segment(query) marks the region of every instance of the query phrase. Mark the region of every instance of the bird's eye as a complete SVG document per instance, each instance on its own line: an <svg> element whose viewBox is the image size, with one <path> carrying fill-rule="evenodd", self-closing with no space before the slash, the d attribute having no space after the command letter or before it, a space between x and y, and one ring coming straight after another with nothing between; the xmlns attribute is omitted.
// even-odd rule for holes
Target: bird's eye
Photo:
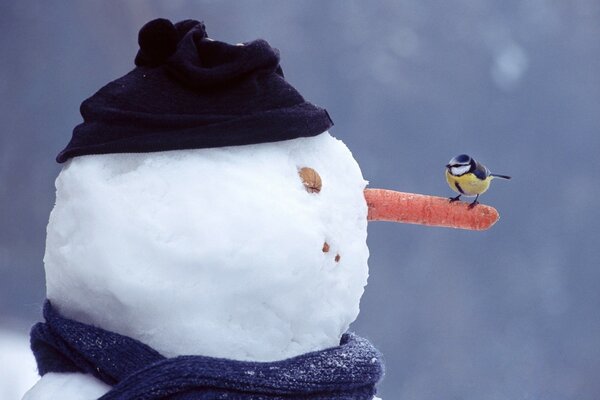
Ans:
<svg viewBox="0 0 600 400"><path fill-rule="evenodd" d="M298 173L306 190L310 193L320 193L322 186L322 181L320 175L313 169L309 167L304 167L299 169Z"/></svg>

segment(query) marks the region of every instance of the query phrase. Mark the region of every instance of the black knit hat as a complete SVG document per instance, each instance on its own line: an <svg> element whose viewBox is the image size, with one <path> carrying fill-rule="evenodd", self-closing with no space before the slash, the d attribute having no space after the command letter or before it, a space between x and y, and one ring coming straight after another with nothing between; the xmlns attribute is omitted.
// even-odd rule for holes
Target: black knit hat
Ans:
<svg viewBox="0 0 600 400"><path fill-rule="evenodd" d="M166 19L157 19L146 24L139 32L140 49L135 59L136 68L124 76L108 84L82 103L81 111L84 121L74 129L71 141L57 157L59 164L79 155L115 153L129 153L229 146L278 141L318 135L334 125L326 111L306 101L284 78L279 62L279 52L262 39L238 45L233 45L208 39L203 22L185 20L174 25Z"/></svg>

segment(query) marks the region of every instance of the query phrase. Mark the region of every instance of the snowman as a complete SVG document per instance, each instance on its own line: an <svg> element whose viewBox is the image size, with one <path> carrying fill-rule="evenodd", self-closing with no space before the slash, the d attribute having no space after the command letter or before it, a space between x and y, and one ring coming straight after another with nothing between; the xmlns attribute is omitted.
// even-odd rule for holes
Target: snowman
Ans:
<svg viewBox="0 0 600 400"><path fill-rule="evenodd" d="M366 182L349 149L327 131L333 125L326 111L306 101L284 78L277 51L261 40L235 45L209 39L203 23L188 20L175 24L159 18L141 28L135 70L105 86L81 105L84 122L75 128L72 139L56 160L64 165L56 181L56 202L48 223L45 262L48 300L44 307L45 321L33 327L31 340L41 379L23 398L27 400L56 399L373 399L383 372L381 355L368 341L346 331L359 314L359 302L368 280L367 218L396 220L375 195L365 197Z"/></svg>

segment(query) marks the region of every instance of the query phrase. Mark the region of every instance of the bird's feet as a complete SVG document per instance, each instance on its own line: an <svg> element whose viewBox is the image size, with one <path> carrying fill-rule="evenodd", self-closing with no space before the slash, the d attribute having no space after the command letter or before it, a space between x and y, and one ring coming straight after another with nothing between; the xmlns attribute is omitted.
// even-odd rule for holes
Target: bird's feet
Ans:
<svg viewBox="0 0 600 400"><path fill-rule="evenodd" d="M478 204L480 203L476 200L474 201L473 202L469 204L468 208L471 209L472 209Z"/></svg>
<svg viewBox="0 0 600 400"><path fill-rule="evenodd" d="M449 200L450 204L451 203L458 201L460 199L461 195L459 195L455 197L450 197Z"/></svg>

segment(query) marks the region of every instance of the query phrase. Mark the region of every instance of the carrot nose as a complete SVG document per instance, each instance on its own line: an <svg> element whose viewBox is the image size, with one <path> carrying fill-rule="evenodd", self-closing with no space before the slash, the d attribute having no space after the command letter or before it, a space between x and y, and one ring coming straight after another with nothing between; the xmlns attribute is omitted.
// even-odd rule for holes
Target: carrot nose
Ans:
<svg viewBox="0 0 600 400"><path fill-rule="evenodd" d="M458 202L450 203L447 198L400 192L382 189L365 189L364 193L368 208L368 221L383 221L462 229L473 230L487 230L499 220L499 214L495 208L480 204L470 209L466 203Z"/></svg>

